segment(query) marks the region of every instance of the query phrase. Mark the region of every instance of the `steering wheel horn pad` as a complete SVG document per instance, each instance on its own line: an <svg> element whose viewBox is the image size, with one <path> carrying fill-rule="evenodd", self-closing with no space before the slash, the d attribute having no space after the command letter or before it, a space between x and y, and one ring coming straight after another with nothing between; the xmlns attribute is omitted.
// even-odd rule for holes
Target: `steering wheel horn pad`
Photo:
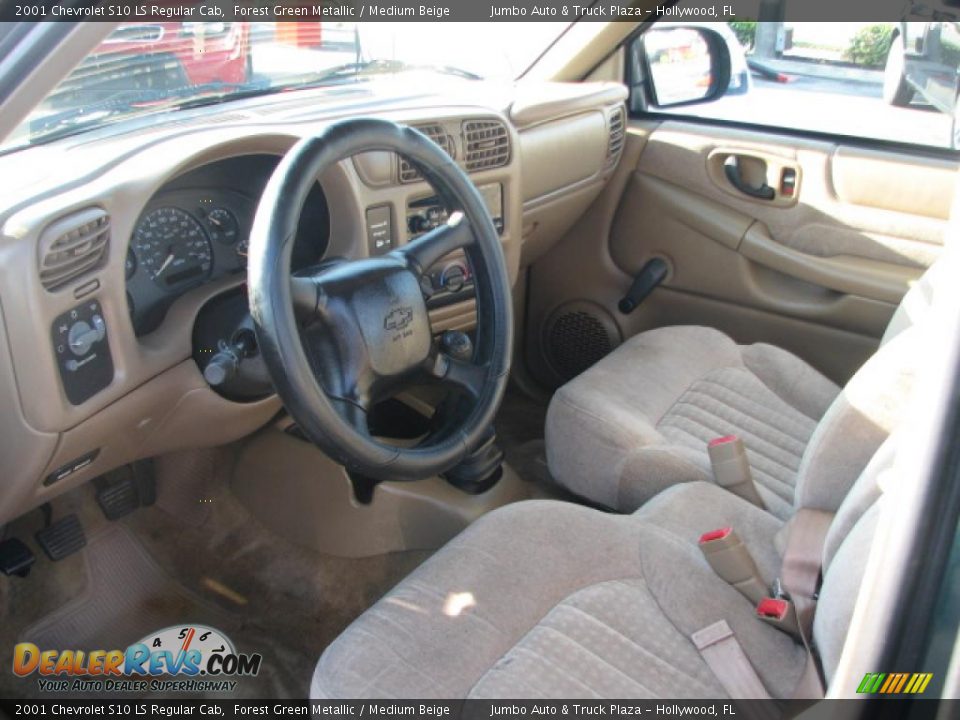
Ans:
<svg viewBox="0 0 960 720"><path fill-rule="evenodd" d="M350 469L381 480L420 479L454 468L481 441L502 399L509 370L513 336L509 280L499 237L478 191L450 157L418 131L381 119L363 118L334 123L317 136L299 141L279 163L261 198L250 237L248 271L250 308L261 351L279 396L306 436ZM400 153L417 167L452 211L448 222L385 256L348 261L321 268L312 275L292 277L289 270L293 242L303 205L312 186L328 167L355 154L378 150ZM463 390L471 401L470 411L450 419L457 426L439 428L418 447L400 449L372 438L365 421L372 404L427 375ZM434 262L462 247L474 268L478 319L473 362L453 359L436 349L420 279Z"/></svg>

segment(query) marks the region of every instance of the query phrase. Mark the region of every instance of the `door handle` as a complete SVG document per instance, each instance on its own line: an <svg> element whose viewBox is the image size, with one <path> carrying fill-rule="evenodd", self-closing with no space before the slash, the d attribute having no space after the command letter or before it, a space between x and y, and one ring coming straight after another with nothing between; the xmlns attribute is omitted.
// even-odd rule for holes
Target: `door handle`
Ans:
<svg viewBox="0 0 960 720"><path fill-rule="evenodd" d="M750 185L743 180L740 167L739 157L735 155L730 155L724 162L724 172L727 179L738 191L753 198L768 201L774 200L776 196L776 191L765 182L759 187L755 187Z"/></svg>

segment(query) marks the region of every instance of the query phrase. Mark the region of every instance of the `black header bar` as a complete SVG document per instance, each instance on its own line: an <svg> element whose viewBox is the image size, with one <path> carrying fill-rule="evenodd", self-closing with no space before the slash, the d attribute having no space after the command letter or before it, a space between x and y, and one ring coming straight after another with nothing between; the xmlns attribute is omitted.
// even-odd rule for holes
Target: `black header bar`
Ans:
<svg viewBox="0 0 960 720"><path fill-rule="evenodd" d="M780 4L757 0L681 0L677 2L658 2L638 0L542 0L536 3L525 0L490 1L484 0L243 0L0 0L0 21L101 21L105 22L220 21L322 22L423 21L562 21L630 22L656 20L672 22L754 20L773 19L796 22L809 21L850 21L879 22L905 19L912 6L925 13L936 13L945 19L960 14L960 0L842 0L780 0ZM771 8L778 17L770 18Z"/></svg>

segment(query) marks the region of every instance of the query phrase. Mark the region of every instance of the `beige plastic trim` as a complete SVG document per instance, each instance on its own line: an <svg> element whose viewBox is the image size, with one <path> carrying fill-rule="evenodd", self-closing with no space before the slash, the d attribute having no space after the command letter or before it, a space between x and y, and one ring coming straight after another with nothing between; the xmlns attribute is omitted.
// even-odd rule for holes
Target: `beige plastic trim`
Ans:
<svg viewBox="0 0 960 720"><path fill-rule="evenodd" d="M602 171L607 157L608 136L605 113L595 107L592 111L555 121L538 125L519 134L519 150L524 171L522 177L522 196L525 203L589 179Z"/></svg>
<svg viewBox="0 0 960 720"><path fill-rule="evenodd" d="M739 247L746 232L755 221L753 217L663 180L638 172L632 176L635 192L654 205L662 209L663 213L681 219L686 226L734 250ZM615 260L625 268L631 268L626 258L620 258L618 252L619 248L615 246L611 249Z"/></svg>
<svg viewBox="0 0 960 720"><path fill-rule="evenodd" d="M957 183L957 166L955 161L927 157L909 156L887 152L839 146L834 153L831 162L833 186L838 198L841 202L923 216L948 221L951 212L952 200ZM880 182L884 178L895 179Z"/></svg>
<svg viewBox="0 0 960 720"><path fill-rule="evenodd" d="M586 79L592 82L597 81L601 81L623 83L625 79L624 74L625 60L626 52L624 46L620 47L592 71Z"/></svg>
<svg viewBox="0 0 960 720"><path fill-rule="evenodd" d="M898 303L910 286L923 273L920 269L894 265L870 259L839 255L830 257L817 257L799 252L775 241L765 226L757 221L748 229L738 249L741 254L752 261L786 274L836 291L894 304Z"/></svg>
<svg viewBox="0 0 960 720"><path fill-rule="evenodd" d="M158 376L73 428L61 434L52 457L28 464L31 445L26 445L4 456L25 463L4 474L3 501L0 505L0 522L11 519L44 502L105 472L138 459L155 456L172 450L216 446L240 439L261 427L280 410L281 404L275 396L257 402L240 404L224 399L209 388L192 359L183 362ZM40 482L46 475L92 450L100 450L92 464L48 487Z"/></svg>
<svg viewBox="0 0 960 720"><path fill-rule="evenodd" d="M509 108L509 117L518 129L522 130L533 125L609 105L623 103L628 97L627 89L622 83L608 82L573 83L522 83L517 83L517 98Z"/></svg>
<svg viewBox="0 0 960 720"><path fill-rule="evenodd" d="M435 309L429 312L430 323L434 332L439 333L449 330L468 331L475 328L477 319L475 299Z"/></svg>
<svg viewBox="0 0 960 720"><path fill-rule="evenodd" d="M624 17L615 22L598 22L583 20L575 23L547 50L523 76L524 80L580 81L610 57L611 50L621 45L640 23ZM649 9L652 14L657 5L656 0L633 0L630 5L639 9ZM640 16L645 19L652 16L642 12Z"/></svg>
<svg viewBox="0 0 960 720"><path fill-rule="evenodd" d="M537 487L524 481L506 464L500 481L488 492L475 496L465 494L437 477L411 482L387 482L377 485L371 504L356 503L347 471L315 446L269 427L250 439L241 450L232 480L233 492L254 516L267 527L294 543L323 553L344 557L365 557L406 550L438 548L483 514L508 503L533 497Z"/></svg>

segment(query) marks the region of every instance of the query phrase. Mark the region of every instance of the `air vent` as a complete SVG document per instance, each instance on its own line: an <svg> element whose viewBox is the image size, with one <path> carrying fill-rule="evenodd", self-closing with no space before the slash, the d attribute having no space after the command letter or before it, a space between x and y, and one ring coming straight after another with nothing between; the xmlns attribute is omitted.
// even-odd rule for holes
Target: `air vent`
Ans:
<svg viewBox="0 0 960 720"><path fill-rule="evenodd" d="M110 220L106 212L99 208L88 208L53 223L44 230L40 238L39 272L42 285L48 290L53 290L100 266L106 255L110 232Z"/></svg>
<svg viewBox="0 0 960 720"><path fill-rule="evenodd" d="M463 122L462 128L464 139L465 166L468 171L474 171L499 167L508 164L510 159L510 143L508 131L504 124L495 120L470 120Z"/></svg>
<svg viewBox="0 0 960 720"><path fill-rule="evenodd" d="M455 158L456 154L453 138L447 134L442 126L437 124L414 127L424 134L441 147L451 158ZM401 183L410 183L421 179L421 175L402 155L399 159L399 178Z"/></svg>
<svg viewBox="0 0 960 720"><path fill-rule="evenodd" d="M625 122L624 109L621 107L615 110L609 117L608 159L615 160L623 148L625 132Z"/></svg>

